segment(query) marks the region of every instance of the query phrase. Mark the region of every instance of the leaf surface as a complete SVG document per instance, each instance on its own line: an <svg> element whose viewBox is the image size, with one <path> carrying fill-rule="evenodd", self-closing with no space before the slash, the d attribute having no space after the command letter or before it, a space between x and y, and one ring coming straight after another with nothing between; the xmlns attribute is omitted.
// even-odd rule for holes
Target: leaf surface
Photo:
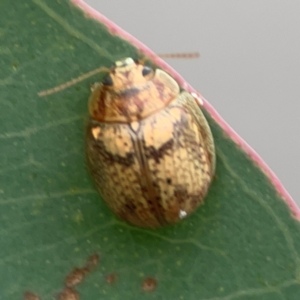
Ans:
<svg viewBox="0 0 300 300"><path fill-rule="evenodd" d="M101 256L100 264L77 289L82 300L101 299L137 299L262 300L298 300L300 296L300 227L283 198L265 173L230 137L210 115L206 114L214 135L217 151L217 164L216 177L204 204L198 211L185 221L177 225L153 231L130 226L117 219L104 204L92 184L85 166L84 149L84 131L90 84L101 79L101 75L95 75L63 90L44 97L37 95L40 91L57 86L101 66L109 67L116 60L126 57L139 57L137 48L100 23L90 18L68 1L38 0L6 1L0 4L0 180L0 203L1 209L0 226L0 299L20 299L24 291L31 290L43 299L53 299L62 288L64 278L74 267L84 265L87 257L96 252ZM148 277L156 278L157 286L153 292L143 292L141 287L143 280ZM118 276L113 286L106 283L105 276L116 272Z"/></svg>

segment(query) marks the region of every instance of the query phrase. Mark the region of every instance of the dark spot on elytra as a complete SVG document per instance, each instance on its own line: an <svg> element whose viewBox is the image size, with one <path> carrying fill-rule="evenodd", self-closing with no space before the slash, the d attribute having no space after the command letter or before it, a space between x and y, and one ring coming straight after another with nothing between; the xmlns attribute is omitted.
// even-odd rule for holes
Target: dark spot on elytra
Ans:
<svg viewBox="0 0 300 300"><path fill-rule="evenodd" d="M168 185L172 184L172 179L168 178L166 180L167 184L170 184Z"/></svg>
<svg viewBox="0 0 300 300"><path fill-rule="evenodd" d="M136 205L132 202L133 201L128 199L127 201L128 201L127 203L123 205L125 211L129 211L132 212L136 210Z"/></svg>
<svg viewBox="0 0 300 300"><path fill-rule="evenodd" d="M179 187L174 191L174 195L177 199L179 201L177 202L181 204L183 203L187 200L188 196L188 194L187 190L183 187Z"/></svg>
<svg viewBox="0 0 300 300"><path fill-rule="evenodd" d="M134 157L135 157L134 153L127 153L125 157L119 155L115 155L106 150L103 142L99 140L93 140L95 141L91 142L91 146L93 149L92 154L93 152L96 156L101 155L108 165L110 164L111 165L116 163L124 166L129 167L134 163ZM90 167L93 169L93 166ZM98 161L98 158L94 158L97 159Z"/></svg>
<svg viewBox="0 0 300 300"><path fill-rule="evenodd" d="M148 159L151 158L153 158L157 164L158 163L161 162L160 161L167 152L167 151L172 149L174 144L174 140L172 139L163 144L159 149L154 148L153 146L149 147L145 147L145 154Z"/></svg>

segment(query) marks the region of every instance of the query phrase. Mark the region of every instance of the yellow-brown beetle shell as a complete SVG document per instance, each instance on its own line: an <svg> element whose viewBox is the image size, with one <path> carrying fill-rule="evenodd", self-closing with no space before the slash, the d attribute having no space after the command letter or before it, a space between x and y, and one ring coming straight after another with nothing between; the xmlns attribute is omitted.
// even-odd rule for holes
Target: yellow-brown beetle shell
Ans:
<svg viewBox="0 0 300 300"><path fill-rule="evenodd" d="M117 63L110 73L113 84L109 86L99 84L92 93L89 104L90 118L87 128L86 148L89 168L98 190L108 205L117 216L132 224L143 227L157 227L177 222L194 211L203 201L211 182L215 167L215 152L212 134L205 118L193 96L185 91L181 92L179 87L173 78L159 68L146 76L142 75L143 65L133 62L130 58Z"/></svg>

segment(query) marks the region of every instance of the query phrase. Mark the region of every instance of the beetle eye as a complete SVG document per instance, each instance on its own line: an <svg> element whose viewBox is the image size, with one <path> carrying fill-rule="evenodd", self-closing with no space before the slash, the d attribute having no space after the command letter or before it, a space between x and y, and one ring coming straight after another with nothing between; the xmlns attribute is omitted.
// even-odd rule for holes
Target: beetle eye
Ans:
<svg viewBox="0 0 300 300"><path fill-rule="evenodd" d="M107 86L111 86L113 85L113 81L110 75L111 74L108 74L103 78L102 83L102 84Z"/></svg>
<svg viewBox="0 0 300 300"><path fill-rule="evenodd" d="M142 75L145 76L151 73L152 72L152 68L148 67L149 66L144 66L143 70L142 71Z"/></svg>

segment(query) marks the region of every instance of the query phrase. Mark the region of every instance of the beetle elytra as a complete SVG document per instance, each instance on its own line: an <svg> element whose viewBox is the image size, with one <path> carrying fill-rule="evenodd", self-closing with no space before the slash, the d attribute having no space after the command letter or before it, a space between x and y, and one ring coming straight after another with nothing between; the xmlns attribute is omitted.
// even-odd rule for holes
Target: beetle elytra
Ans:
<svg viewBox="0 0 300 300"><path fill-rule="evenodd" d="M143 227L157 227L178 222L191 213L202 203L212 180L215 168L215 151L213 137L209 126L195 98L189 93L181 90L176 81L164 71L160 69L155 70L129 58L115 63L102 82L94 86L89 102L89 111L90 117L87 125L86 148L88 165L95 184L100 194L114 213L122 219L132 224Z"/></svg>

